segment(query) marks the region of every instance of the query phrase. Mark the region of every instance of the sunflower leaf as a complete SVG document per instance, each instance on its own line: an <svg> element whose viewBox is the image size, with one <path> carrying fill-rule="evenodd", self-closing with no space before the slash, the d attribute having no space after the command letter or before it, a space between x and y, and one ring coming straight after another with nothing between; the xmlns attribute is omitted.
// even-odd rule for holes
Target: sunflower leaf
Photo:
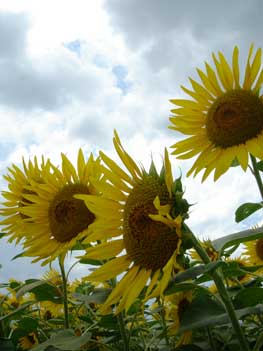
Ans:
<svg viewBox="0 0 263 351"><path fill-rule="evenodd" d="M85 333L80 336L76 336L73 330L69 329L67 329L57 333L57 334L50 337L50 339L49 339L35 347L34 346L34 351L43 351L47 349L48 347L52 346L56 349L57 348L60 350L69 350L73 351L78 350L89 341L91 337L91 333Z"/></svg>
<svg viewBox="0 0 263 351"><path fill-rule="evenodd" d="M12 341L12 340L6 338L2 338L1 336L0 341L0 350L3 351L15 351L15 346Z"/></svg>
<svg viewBox="0 0 263 351"><path fill-rule="evenodd" d="M218 251L221 251L226 248L235 245L248 241L255 240L263 237L263 228L259 226L259 228L252 229L239 232L231 234L228 235L220 238L213 241L212 242L213 247Z"/></svg>
<svg viewBox="0 0 263 351"><path fill-rule="evenodd" d="M233 302L234 306L238 309L248 307L254 306L262 302L263 300L263 289L259 287L250 287L252 288L241 289L235 296Z"/></svg>
<svg viewBox="0 0 263 351"><path fill-rule="evenodd" d="M235 215L235 221L238 223L248 217L252 214L260 209L262 209L263 205L261 201L260 203L245 203L243 204L236 210Z"/></svg>

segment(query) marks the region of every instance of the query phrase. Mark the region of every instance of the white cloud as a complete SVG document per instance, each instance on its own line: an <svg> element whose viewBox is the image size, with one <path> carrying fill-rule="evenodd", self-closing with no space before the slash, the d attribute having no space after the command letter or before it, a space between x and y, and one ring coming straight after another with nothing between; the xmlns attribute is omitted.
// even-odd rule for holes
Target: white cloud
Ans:
<svg viewBox="0 0 263 351"><path fill-rule="evenodd" d="M167 99L182 95L179 84L188 85L187 76L196 76L194 68L203 65L203 60L211 61L210 51L221 49L229 56L234 45L239 44L243 58L251 42L255 41L256 46L262 46L261 25L262 2L257 0L252 3L234 0L217 2L189 0L185 2L149 0L144 1L128 0L89 1L81 0L71 1L10 0L0 3L0 123L0 146L1 174L6 173L6 168L11 162L20 163L22 154L25 158L44 154L56 163L60 163L60 151L65 153L75 161L78 148L82 146L87 154L91 151L97 154L100 148L117 161L112 145L113 128L117 129L127 151L136 159L148 167L152 156L160 167L164 146L168 147L182 136L167 129L170 104ZM181 167L188 201L194 203L189 223L198 235L211 235L215 237L243 229L244 224L236 225L234 221L234 211L243 201L259 201L258 191L250 175L242 173L240 169L232 169L215 184L211 179L201 184L200 177L185 179L185 173L194 160L178 161L171 157L176 175ZM0 256L9 260L6 250L15 250L2 242ZM3 269L4 276L17 274L15 265L8 272L6 262ZM117 66L122 67L127 75L118 77ZM74 43L79 47L74 50Z"/></svg>

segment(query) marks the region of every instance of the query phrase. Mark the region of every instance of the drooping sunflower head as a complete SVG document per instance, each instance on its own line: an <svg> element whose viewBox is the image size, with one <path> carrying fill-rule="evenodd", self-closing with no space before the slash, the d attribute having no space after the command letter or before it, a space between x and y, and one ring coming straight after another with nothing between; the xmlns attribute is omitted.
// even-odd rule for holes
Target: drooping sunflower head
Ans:
<svg viewBox="0 0 263 351"><path fill-rule="evenodd" d="M7 182L8 190L1 192L6 201L2 203L3 206L0 210L0 214L6 218L0 222L3 227L3 230L9 238L10 243L15 239L17 243L23 239L26 234L26 230L24 224L25 215L21 213L21 208L28 205L30 202L26 199L26 195L33 194L32 190L30 188L31 181L38 183L43 183L43 173L47 173L51 166L49 159L46 162L43 156L40 166L36 157L35 157L33 163L30 159L27 164L23 158L23 166L20 168L14 164L8 168L8 173L3 177Z"/></svg>
<svg viewBox="0 0 263 351"><path fill-rule="evenodd" d="M244 171L247 170L249 153L258 158L263 158L262 144L263 140L263 98L260 92L263 81L263 73L261 59L262 52L259 48L253 58L253 45L250 47L242 85L240 82L239 53L237 46L233 49L232 64L231 66L220 51L217 58L213 53L213 59L215 66L215 70L205 62L206 72L196 69L201 80L201 84L190 78L193 90L181 87L191 98L190 100L176 99L170 101L178 107L171 111L174 115L169 119L173 124L169 128L191 136L186 139L176 143L172 146L174 154L180 159L186 159L199 155L187 175L194 173L194 177L204 168L203 181L215 169L214 180L216 180L228 170L234 160L238 161Z"/></svg>
<svg viewBox="0 0 263 351"><path fill-rule="evenodd" d="M29 256L36 257L35 261L46 259L43 263L44 265L59 256L65 255L77 242L82 240L87 234L89 229L89 225L94 221L95 216L85 205L83 201L75 198L74 195L79 194L94 194L94 188L91 181L92 177L95 180L100 179L100 167L99 159L94 160L92 154L86 162L82 150L79 150L77 170L63 153L62 156L62 170L51 164L50 168L41 173L42 181L38 182L33 179L30 180L29 192L23 195L25 199L25 205L18 209L23 216L22 222L24 230L28 233L24 239L25 256Z"/></svg>
<svg viewBox="0 0 263 351"><path fill-rule="evenodd" d="M115 131L114 142L115 148L120 158L127 169L127 173L101 151L100 155L103 162L102 171L107 180L104 184L96 183L101 196L84 195L76 197L83 199L88 207L95 215L96 219L92 225L92 233L84 240L90 243L97 241L103 242L88 249L86 257L101 260L113 258L88 277L91 281L99 281L108 280L123 272L128 271L107 299L105 306L109 306L121 299L117 311L123 308L127 310L148 282L150 282L145 296L149 296L152 291L154 296L162 293L173 273L181 269L176 260L180 252L182 240L182 221L186 218L189 205L183 198L183 193L180 179L173 180L170 163L167 151L165 149L164 164L162 171L158 173L152 161L149 172L139 167L123 148L117 133ZM133 288L129 289L124 285L128 282Z"/></svg>

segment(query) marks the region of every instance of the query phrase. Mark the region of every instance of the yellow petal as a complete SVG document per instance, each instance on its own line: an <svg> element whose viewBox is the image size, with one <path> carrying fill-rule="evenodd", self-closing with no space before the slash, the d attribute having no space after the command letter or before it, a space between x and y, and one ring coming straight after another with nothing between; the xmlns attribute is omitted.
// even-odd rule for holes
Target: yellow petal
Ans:
<svg viewBox="0 0 263 351"><path fill-rule="evenodd" d="M108 280L114 277L115 277L124 271L128 268L131 262L126 255L115 258L107 263L106 263L88 276L87 279L91 281L99 281L99 282Z"/></svg>
<svg viewBox="0 0 263 351"><path fill-rule="evenodd" d="M235 89L240 89L239 74L239 61L238 57L239 55L239 51L237 46L236 45L233 51L232 62L232 66L233 74L235 85Z"/></svg>
<svg viewBox="0 0 263 351"><path fill-rule="evenodd" d="M131 289L127 290L129 291L127 296L125 305L125 309L127 312L129 308L140 293L145 286L150 276L151 272L151 270L148 270L142 269L137 275L135 280Z"/></svg>
<svg viewBox="0 0 263 351"><path fill-rule="evenodd" d="M114 240L104 243L95 246L91 248L87 248L87 252L88 253L83 256L80 257L85 258L100 260L109 259L118 255L124 248L124 243L122 239L120 240Z"/></svg>
<svg viewBox="0 0 263 351"><path fill-rule="evenodd" d="M114 304L118 302L125 292L128 286L132 287L133 286L133 282L136 276L139 269L139 266L133 266L133 267L129 269L129 270L123 278L118 282L116 286L112 291L105 302L105 305L108 306Z"/></svg>
<svg viewBox="0 0 263 351"><path fill-rule="evenodd" d="M238 146L237 147L237 157L240 164L243 170L246 171L248 164L248 152L245 145L243 144Z"/></svg>

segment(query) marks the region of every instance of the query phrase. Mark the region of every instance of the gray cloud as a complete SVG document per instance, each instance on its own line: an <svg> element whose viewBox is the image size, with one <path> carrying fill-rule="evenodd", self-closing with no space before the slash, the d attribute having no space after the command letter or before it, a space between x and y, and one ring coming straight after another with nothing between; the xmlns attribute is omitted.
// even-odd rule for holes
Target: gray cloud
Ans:
<svg viewBox="0 0 263 351"><path fill-rule="evenodd" d="M0 12L0 62L6 59L9 61L19 58L25 54L26 40L26 34L29 27L29 22L28 18L26 14L20 14Z"/></svg>
<svg viewBox="0 0 263 351"><path fill-rule="evenodd" d="M75 99L89 103L95 99L108 88L109 81L115 81L112 72L107 72L107 68L99 67L94 63L90 62L83 62L66 47L62 47L59 51L52 55L52 52L43 57L34 59L29 56L27 52L27 36L29 28L29 21L26 15L22 14L4 13L0 13L0 45L1 49L0 54L0 104L9 107L26 110L34 109L47 110L55 110L71 103Z"/></svg>

